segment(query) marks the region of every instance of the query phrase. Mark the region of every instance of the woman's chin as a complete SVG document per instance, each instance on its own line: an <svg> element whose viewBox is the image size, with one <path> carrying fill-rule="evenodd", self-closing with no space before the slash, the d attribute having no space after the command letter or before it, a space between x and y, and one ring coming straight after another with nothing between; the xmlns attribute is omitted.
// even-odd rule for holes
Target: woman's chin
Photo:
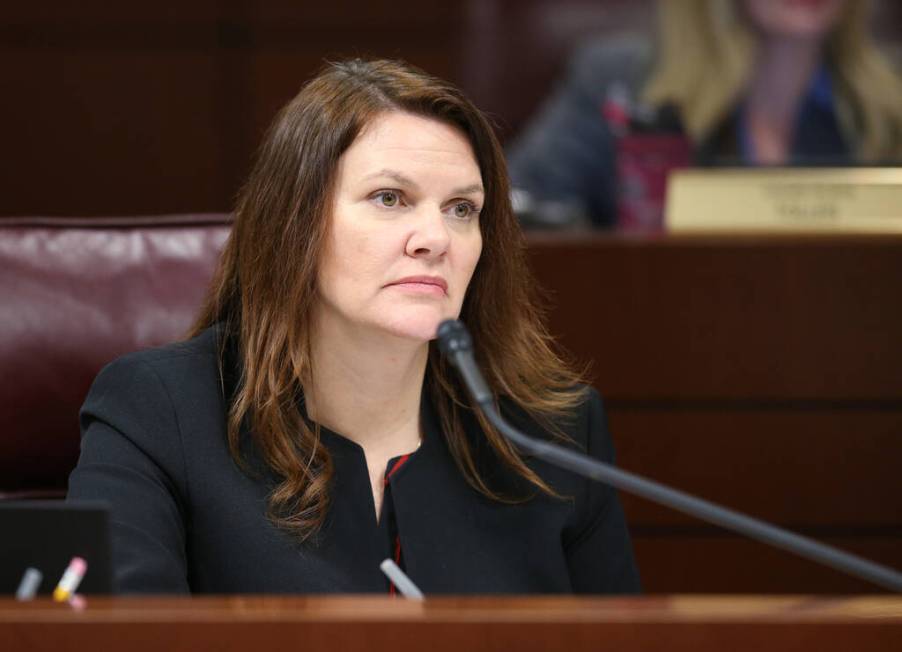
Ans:
<svg viewBox="0 0 902 652"><path fill-rule="evenodd" d="M449 317L439 314L417 314L413 315L400 316L389 323L387 330L396 336L422 342L427 342L435 338L438 327L441 322Z"/></svg>

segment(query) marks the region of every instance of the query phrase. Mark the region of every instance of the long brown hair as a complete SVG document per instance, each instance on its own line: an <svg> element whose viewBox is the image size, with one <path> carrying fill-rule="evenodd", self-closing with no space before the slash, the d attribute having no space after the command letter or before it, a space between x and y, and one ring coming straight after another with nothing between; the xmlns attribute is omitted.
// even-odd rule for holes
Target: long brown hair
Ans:
<svg viewBox="0 0 902 652"><path fill-rule="evenodd" d="M310 313L317 299L317 276L340 156L374 117L387 111L403 111L442 121L463 131L473 147L485 186L485 201L479 222L484 246L460 313L478 345L477 358L494 390L550 427L552 416L564 413L583 398L576 385L579 378L560 358L543 323L525 257L525 241L509 202L509 184L502 150L487 119L454 87L402 62L353 60L329 65L279 113L265 137L251 173L238 198L233 229L202 311L192 329L194 335L217 323L224 342L231 342L238 352L238 379L235 391L229 394L228 439L233 457L241 464L240 432L248 427L266 463L280 480L270 496L270 518L304 539L317 531L328 511L332 461L328 450L320 444L318 425L309 426L299 408L303 386L311 382ZM464 414L473 411L466 393L432 341L430 345L426 387L451 452L468 482L478 491L496 500L524 499L498 494L481 476L463 426ZM497 458L537 490L555 494L480 414L475 414Z"/></svg>
<svg viewBox="0 0 902 652"><path fill-rule="evenodd" d="M696 141L705 140L741 97L753 66L758 45L754 32L738 6L738 0L681 0L677 2L659 2L657 66L643 91L643 99L652 104L672 104L677 107L689 134ZM855 154L861 162L891 162L902 158L902 82L870 37L868 27L871 9L869 0L846 0L842 15L825 42L825 60L836 79L838 116L845 131L853 137L856 144Z"/></svg>

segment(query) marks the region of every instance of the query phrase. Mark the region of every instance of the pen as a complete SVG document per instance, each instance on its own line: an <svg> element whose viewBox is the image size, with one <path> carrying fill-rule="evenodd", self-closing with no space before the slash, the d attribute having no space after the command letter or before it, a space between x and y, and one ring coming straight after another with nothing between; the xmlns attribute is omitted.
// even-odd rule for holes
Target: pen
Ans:
<svg viewBox="0 0 902 652"><path fill-rule="evenodd" d="M41 571L32 567L28 567L25 572L16 591L16 599L20 601L28 601L34 599L43 578Z"/></svg>
<svg viewBox="0 0 902 652"><path fill-rule="evenodd" d="M409 599L420 600L424 600L424 595L420 590L413 582L400 568L392 559L386 559L380 564L380 568L383 572L394 584L400 593Z"/></svg>

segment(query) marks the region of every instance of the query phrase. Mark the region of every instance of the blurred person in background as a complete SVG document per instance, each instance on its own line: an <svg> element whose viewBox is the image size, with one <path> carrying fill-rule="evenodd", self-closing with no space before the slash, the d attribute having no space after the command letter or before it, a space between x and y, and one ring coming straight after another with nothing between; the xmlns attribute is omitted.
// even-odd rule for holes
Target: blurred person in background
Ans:
<svg viewBox="0 0 902 652"><path fill-rule="evenodd" d="M659 23L656 42L636 36L594 41L580 49L571 62L569 76L508 150L513 186L533 198L566 201L579 206L598 226L614 226L618 220L618 170L625 144L636 134L677 135L686 142L686 161L670 146L660 154L674 167L691 162L698 165L836 165L885 164L902 161L902 81L872 41L868 28L871 3L866 0L684 0L658 3Z"/></svg>

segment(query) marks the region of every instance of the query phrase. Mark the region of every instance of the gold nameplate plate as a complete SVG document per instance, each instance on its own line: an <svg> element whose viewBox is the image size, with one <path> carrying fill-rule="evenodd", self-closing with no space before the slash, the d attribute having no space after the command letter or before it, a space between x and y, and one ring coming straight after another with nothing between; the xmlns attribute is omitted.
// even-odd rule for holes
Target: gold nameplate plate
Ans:
<svg viewBox="0 0 902 652"><path fill-rule="evenodd" d="M902 168L806 168L734 169L683 170L672 172L668 182L665 217L667 229L675 232L702 231L888 233L902 233Z"/></svg>

